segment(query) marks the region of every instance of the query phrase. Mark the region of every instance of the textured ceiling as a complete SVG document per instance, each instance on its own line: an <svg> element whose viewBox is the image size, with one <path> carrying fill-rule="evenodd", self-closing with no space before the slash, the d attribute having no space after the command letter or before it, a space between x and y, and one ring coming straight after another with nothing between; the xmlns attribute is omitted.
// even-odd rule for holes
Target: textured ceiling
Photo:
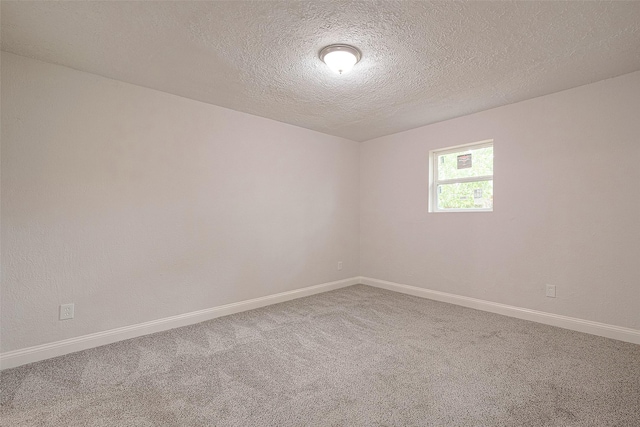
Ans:
<svg viewBox="0 0 640 427"><path fill-rule="evenodd" d="M640 2L328 2L312 1L268 2L1 2L2 50L50 62L331 134L361 141L640 70ZM317 58L318 50L331 43L351 43L362 51L363 59L348 76L336 76Z"/></svg>

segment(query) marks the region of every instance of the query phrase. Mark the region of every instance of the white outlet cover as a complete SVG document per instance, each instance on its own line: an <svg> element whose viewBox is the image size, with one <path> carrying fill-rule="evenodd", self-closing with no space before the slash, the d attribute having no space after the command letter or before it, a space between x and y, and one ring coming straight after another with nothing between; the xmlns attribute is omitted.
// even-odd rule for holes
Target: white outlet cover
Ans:
<svg viewBox="0 0 640 427"><path fill-rule="evenodd" d="M546 296L548 297L555 298L556 296L556 286L547 284L546 287Z"/></svg>
<svg viewBox="0 0 640 427"><path fill-rule="evenodd" d="M343 266L343 262L341 261L339 261L338 264L338 270L342 270Z"/></svg>
<svg viewBox="0 0 640 427"><path fill-rule="evenodd" d="M59 320L63 320L72 319L74 318L74 305L75 304L72 303L68 304L64 304L60 305L59 310Z"/></svg>

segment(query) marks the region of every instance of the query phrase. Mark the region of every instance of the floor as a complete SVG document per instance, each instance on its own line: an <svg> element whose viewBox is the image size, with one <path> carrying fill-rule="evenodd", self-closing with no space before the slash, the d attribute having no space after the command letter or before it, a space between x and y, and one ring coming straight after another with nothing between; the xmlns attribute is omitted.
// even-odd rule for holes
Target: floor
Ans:
<svg viewBox="0 0 640 427"><path fill-rule="evenodd" d="M640 346L365 286L358 285L152 335L141 337L5 371L0 375L0 426L392 426L640 426Z"/></svg>

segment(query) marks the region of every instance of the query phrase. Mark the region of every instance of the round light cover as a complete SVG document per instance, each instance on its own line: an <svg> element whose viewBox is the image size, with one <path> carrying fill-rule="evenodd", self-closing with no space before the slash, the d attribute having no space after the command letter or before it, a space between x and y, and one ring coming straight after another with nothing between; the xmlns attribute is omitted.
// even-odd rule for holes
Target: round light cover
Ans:
<svg viewBox="0 0 640 427"><path fill-rule="evenodd" d="M352 46L341 44L334 44L336 45L331 45L324 48L320 51L320 58L330 69L339 74L347 74L361 58L361 54L359 50Z"/></svg>

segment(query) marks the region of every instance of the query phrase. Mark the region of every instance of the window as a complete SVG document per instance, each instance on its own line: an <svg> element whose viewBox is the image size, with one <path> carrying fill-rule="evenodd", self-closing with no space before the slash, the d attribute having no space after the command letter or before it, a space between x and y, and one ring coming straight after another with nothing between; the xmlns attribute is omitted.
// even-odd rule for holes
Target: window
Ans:
<svg viewBox="0 0 640 427"><path fill-rule="evenodd" d="M493 211L493 141L489 140L476 143L436 150L430 152L430 185L429 212L466 212Z"/></svg>

